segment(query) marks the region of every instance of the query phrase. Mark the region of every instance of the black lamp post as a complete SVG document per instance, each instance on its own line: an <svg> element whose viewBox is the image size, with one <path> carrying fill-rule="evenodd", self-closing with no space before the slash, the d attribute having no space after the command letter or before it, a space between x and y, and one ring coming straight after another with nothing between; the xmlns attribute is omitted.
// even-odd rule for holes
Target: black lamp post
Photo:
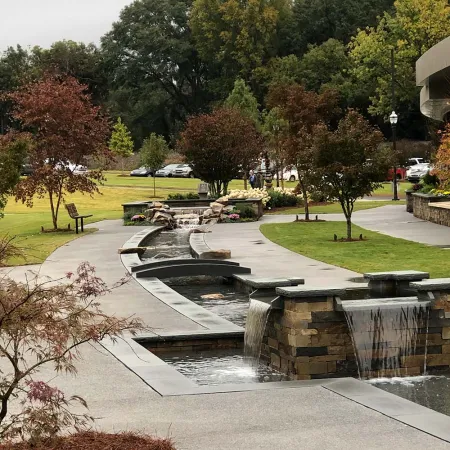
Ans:
<svg viewBox="0 0 450 450"><path fill-rule="evenodd" d="M395 161L396 161L397 155L397 144L396 127L398 120L398 115L397 115L394 110L389 117L392 129L393 150L394 154ZM393 164L395 164L393 168L393 186L394 196L393 201L399 201L398 192L397 175L396 171L397 171L396 163Z"/></svg>

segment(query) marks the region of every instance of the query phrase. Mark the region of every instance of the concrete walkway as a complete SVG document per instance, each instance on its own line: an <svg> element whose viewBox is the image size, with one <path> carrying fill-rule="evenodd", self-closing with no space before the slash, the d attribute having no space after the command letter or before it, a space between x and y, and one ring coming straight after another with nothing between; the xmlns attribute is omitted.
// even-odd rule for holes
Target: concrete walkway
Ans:
<svg viewBox="0 0 450 450"><path fill-rule="evenodd" d="M92 415L99 418L98 427L104 430L136 430L172 437L179 450L297 450L301 449L320 450L385 449L394 447L398 450L438 450L450 448L449 444L403 424L321 387L240 392L222 394L161 397L103 349L87 345L82 350L84 360L80 363L78 377L55 376L50 370L43 374L42 379L49 379L68 394L79 394L87 400ZM87 260L98 268L99 275L111 285L125 274L116 250L139 229L135 227L123 227L119 220L96 223L99 232L87 235L60 248L42 265L41 273L55 278L75 269L80 262ZM258 252L252 252L246 262L253 265L254 272L264 274L286 273L299 274L310 265L309 275L319 281L326 276L343 282L354 273L330 267L281 249L273 244L252 242L264 240L258 231L250 224L230 226L231 231L227 238L220 238L220 233L229 231L226 227L217 227L209 238L218 243L233 243L234 248L247 239ZM128 285L115 291L100 300L104 310L111 314L141 316L150 327L167 330L197 330L199 326L150 295L133 280ZM249 252L236 249L236 253L244 260Z"/></svg>

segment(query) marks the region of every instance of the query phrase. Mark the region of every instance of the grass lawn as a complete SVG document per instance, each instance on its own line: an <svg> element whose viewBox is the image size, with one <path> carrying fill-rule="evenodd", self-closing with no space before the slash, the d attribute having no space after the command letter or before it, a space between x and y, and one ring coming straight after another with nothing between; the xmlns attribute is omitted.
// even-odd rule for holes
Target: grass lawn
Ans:
<svg viewBox="0 0 450 450"><path fill-rule="evenodd" d="M377 190L373 193L373 197L386 197L393 196L392 182L387 182L382 185L382 187ZM406 181L403 181L398 183L398 194L399 198L404 199L406 198L405 191L411 188L412 184L411 183Z"/></svg>
<svg viewBox="0 0 450 450"><path fill-rule="evenodd" d="M41 227L48 229L52 227L48 199L36 199L33 208L28 208L24 205L16 202L11 198L5 210L5 218L0 220L0 233L16 236L18 245L24 249L27 255L26 263L31 264L41 262L58 247L76 238L75 233L40 233ZM104 186L100 187L101 195L87 196L78 193L67 196L66 203L74 202L81 214L94 214L92 218L87 220L86 223L91 223L105 219L120 219L122 215L122 203L139 200L146 200L153 199L153 178L122 176L120 171L112 171L105 174L107 179ZM164 178L156 178L156 199L165 199L171 193L186 192L196 192L200 181L196 179ZM73 224L64 207L60 211L59 227L64 229L69 223ZM241 180L234 180L230 185L230 189L243 189L245 183ZM313 210L314 213L338 212L333 210L335 206L331 205L322 210ZM7 262L12 265L23 264L23 261L12 259ZM295 187L296 183L287 182L285 187ZM370 207L381 206L382 202L377 202L377 206L371 203Z"/></svg>
<svg viewBox="0 0 450 450"><path fill-rule="evenodd" d="M394 205L405 204L404 200L395 202L391 201L357 201L355 205L354 211L358 211L375 208L388 205ZM334 203L329 205L317 206L310 206L310 214L327 214L342 213L342 209L339 203ZM287 209L277 210L273 212L269 212L268 214L280 215L287 214L304 214L304 208L291 208Z"/></svg>
<svg viewBox="0 0 450 450"><path fill-rule="evenodd" d="M406 270L416 270L430 272L432 278L443 277L450 277L450 250L441 249L387 236L382 234L366 230L357 226L353 226L353 235L358 237L361 233L368 241L346 242L333 242L334 233L343 238L346 234L346 222L336 222L274 224L265 224L261 226L261 231L267 238L280 245L302 255L360 273L383 271Z"/></svg>

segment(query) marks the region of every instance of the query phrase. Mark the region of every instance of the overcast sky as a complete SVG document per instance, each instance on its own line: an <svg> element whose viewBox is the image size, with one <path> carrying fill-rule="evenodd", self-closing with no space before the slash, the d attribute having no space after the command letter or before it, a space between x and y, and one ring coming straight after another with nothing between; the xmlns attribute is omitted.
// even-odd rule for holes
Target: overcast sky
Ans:
<svg viewBox="0 0 450 450"><path fill-rule="evenodd" d="M110 30L112 23L118 19L121 9L126 5L132 3L132 0L0 0L0 52L5 50L9 46L21 45L25 47L37 45L46 48L56 41L65 39L77 41L98 43L101 36Z"/></svg>

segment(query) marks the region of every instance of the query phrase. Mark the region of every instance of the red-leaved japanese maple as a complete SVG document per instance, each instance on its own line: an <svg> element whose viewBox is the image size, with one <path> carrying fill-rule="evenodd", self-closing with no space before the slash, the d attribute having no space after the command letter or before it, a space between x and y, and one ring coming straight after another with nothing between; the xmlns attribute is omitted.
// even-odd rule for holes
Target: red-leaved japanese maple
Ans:
<svg viewBox="0 0 450 450"><path fill-rule="evenodd" d="M42 80L28 84L16 92L9 94L10 99L14 102L13 118L21 123L22 128L32 134L33 145L29 154L29 160L34 173L16 185L16 199L32 207L34 198L49 198L54 229L58 229L58 214L65 195L69 193L80 192L89 194L98 193L98 183L104 180L101 170L93 170L86 173L75 173L76 166L87 165L88 161L97 159L108 154L107 143L109 132L109 125L107 120L102 114L99 107L93 106L90 95L86 93L87 87L79 83L75 78L69 77L62 78L47 74Z"/></svg>
<svg viewBox="0 0 450 450"><path fill-rule="evenodd" d="M33 277L25 283L19 283L7 277L0 277L0 440L4 442L20 438L35 445L67 429L81 430L93 420L88 414L72 412L71 406L75 404L86 405L83 399L77 396L68 397L60 390L39 379L39 372L43 365L52 365L56 372L76 374L76 363L80 356L79 346L87 342L96 343L107 337L115 339L127 332L134 334L143 328L141 321L135 318L123 318L107 315L100 308L98 298L111 290L96 274L94 268L87 263L82 263L75 273L68 273L66 279L50 280ZM116 286L120 286L127 280L121 280ZM15 404L11 411L10 405L14 399Z"/></svg>

